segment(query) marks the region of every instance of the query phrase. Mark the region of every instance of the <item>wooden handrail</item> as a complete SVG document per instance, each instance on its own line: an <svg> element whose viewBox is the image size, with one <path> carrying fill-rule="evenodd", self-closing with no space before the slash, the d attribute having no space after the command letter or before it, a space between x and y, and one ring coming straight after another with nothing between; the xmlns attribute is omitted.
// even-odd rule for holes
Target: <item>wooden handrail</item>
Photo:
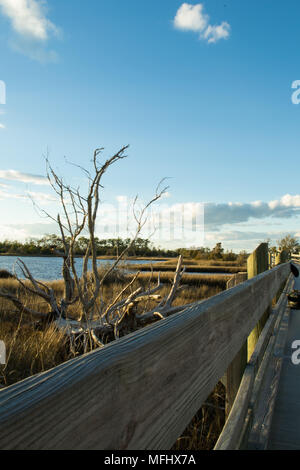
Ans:
<svg viewBox="0 0 300 470"><path fill-rule="evenodd" d="M293 281L292 275L290 275L284 290L280 297L276 306L272 311L265 325L250 359L245 369L238 392L237 396L228 419L216 444L215 450L236 450L245 439L245 434L249 432L250 427L252 423L254 413L257 407L266 369L270 355L274 346L276 335L279 329L281 319L285 310L287 302L286 291L290 288ZM264 360L264 367L261 366ZM272 342L270 340L273 335ZM260 375L257 374L260 370Z"/></svg>
<svg viewBox="0 0 300 470"><path fill-rule="evenodd" d="M147 327L88 354L69 361L47 372L31 377L0 391L0 449L9 449L167 449L171 447L193 417L228 367L290 273L290 263L286 263L204 301L198 303L151 326Z"/></svg>

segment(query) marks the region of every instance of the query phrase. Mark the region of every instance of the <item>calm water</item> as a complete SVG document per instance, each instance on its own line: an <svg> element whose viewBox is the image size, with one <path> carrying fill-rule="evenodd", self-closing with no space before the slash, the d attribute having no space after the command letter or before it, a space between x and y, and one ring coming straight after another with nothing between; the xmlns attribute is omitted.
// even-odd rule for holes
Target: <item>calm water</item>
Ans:
<svg viewBox="0 0 300 470"><path fill-rule="evenodd" d="M19 258L23 261L36 279L45 280L56 280L62 278L61 269L62 271L62 259L57 257L24 257L20 256ZM17 266L15 265L17 258L16 256L0 256L0 269L5 269L11 272L15 269L17 274L21 277L23 277ZM79 274L81 273L83 258L76 258L75 265ZM127 260L126 264L133 264L140 263L138 264L150 263L147 260ZM115 260L102 260L98 259L96 264L100 265L111 264ZM91 263L89 260L89 269L91 269ZM158 261L152 261L153 264Z"/></svg>

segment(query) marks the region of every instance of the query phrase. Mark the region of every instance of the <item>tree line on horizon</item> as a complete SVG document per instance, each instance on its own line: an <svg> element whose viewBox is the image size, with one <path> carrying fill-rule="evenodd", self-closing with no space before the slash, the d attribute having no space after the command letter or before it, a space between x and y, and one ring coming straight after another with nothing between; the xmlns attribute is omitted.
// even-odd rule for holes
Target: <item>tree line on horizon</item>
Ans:
<svg viewBox="0 0 300 470"><path fill-rule="evenodd" d="M231 251L225 251L220 242L216 244L214 248L202 247L180 248L173 250L166 249L154 246L149 239L137 238L134 244L128 251L127 256L134 257L177 257L182 254L183 258L210 260L237 261L243 264L248 257L248 253L244 250L238 253ZM48 234L39 239L30 238L24 242L7 240L0 241L0 254L31 255L54 255L54 250L58 251L63 249L62 241L60 237L54 234ZM132 241L128 238L124 239L120 238L100 239L95 237L97 256L118 256ZM288 235L278 241L278 247L274 246L270 247L270 252L276 252L277 249L282 249L287 251L291 254L300 251L300 245L296 238ZM89 243L89 239L85 237L81 237L76 241L75 250L75 254L79 256L83 256Z"/></svg>
<svg viewBox="0 0 300 470"><path fill-rule="evenodd" d="M214 248L202 247L180 248L172 250L156 247L151 243L149 239L137 238L134 244L128 251L127 256L148 257L177 257L181 254L184 258L199 259L212 259L228 261L236 261L239 259L245 261L247 254L244 250L238 254L231 251L225 251L219 242ZM0 254L31 255L52 255L56 252L63 249L62 241L59 236L52 234L48 234L39 239L30 238L24 242L7 240L0 241ZM130 245L131 240L128 238L123 239L119 238L102 239L96 238L96 242L97 256L118 256L126 247ZM82 256L85 252L90 239L82 237L77 240L75 248L75 255Z"/></svg>

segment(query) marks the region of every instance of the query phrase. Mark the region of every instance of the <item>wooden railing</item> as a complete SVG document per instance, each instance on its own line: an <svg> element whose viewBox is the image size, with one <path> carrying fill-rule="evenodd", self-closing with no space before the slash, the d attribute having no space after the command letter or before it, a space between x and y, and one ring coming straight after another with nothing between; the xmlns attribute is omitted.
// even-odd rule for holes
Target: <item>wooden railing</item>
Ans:
<svg viewBox="0 0 300 470"><path fill-rule="evenodd" d="M276 305L272 309L257 342L253 353L245 368L237 395L225 425L214 450L232 450L244 448L266 449L269 436L280 373L281 363L276 356L280 347L283 348L284 344L281 327L283 318L287 315L287 292L291 290L294 280L292 275L290 275Z"/></svg>
<svg viewBox="0 0 300 470"><path fill-rule="evenodd" d="M288 279L290 272L290 262L278 266L204 301L197 303L181 312L109 344L103 348L69 361L49 371L32 377L0 391L0 449L104 449L108 450L131 449L157 450L171 448L218 382L231 367L235 359L240 355L249 335L263 316L281 287ZM257 381L257 371L281 308L279 305L269 318L252 357L246 368L238 394L217 448L230 448L236 445L248 411L251 392Z"/></svg>

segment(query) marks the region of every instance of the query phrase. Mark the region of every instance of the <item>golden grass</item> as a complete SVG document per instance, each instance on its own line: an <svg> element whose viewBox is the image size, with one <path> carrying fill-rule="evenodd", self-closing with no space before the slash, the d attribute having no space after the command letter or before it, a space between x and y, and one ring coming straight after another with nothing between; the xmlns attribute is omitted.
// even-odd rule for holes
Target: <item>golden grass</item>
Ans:
<svg viewBox="0 0 300 470"><path fill-rule="evenodd" d="M36 319L24 314L22 317L10 301L0 297L0 339L5 341L8 351L8 360L6 366L1 368L2 378L1 386L13 383L35 373L46 370L67 359L67 355L63 353L63 338L51 328L44 331L37 331L32 327ZM174 306L189 304L217 294L226 288L223 276L210 276L184 275L182 283L188 285L185 289L179 292L173 303ZM41 299L25 292L16 279L0 279L0 289L5 289L12 293L21 297L25 305L32 310L46 313L50 310L48 304ZM132 275L128 275L112 273L104 284L100 297L107 303L112 301L128 282ZM157 274L153 273L153 278L147 273L141 273L139 277L123 295L124 298L139 287L142 286L144 290L155 286L157 279ZM173 278L173 273L161 273L161 281L165 284L159 293L163 297L167 295L171 286ZM46 283L53 288L58 298L63 296L64 285L62 280L58 280ZM77 318L80 311L78 303L71 306L69 313L71 318ZM150 309L157 304L151 302L140 302L140 309Z"/></svg>
<svg viewBox="0 0 300 470"><path fill-rule="evenodd" d="M191 264L188 262L183 264L187 273L191 272L196 273L221 273L234 274L240 272L246 271L246 266L214 265ZM127 269L133 271L141 271L166 272L171 271L175 272L177 265L172 262L148 264L137 264L127 265Z"/></svg>
<svg viewBox="0 0 300 470"><path fill-rule="evenodd" d="M55 330L53 326L49 326L46 330L42 331L34 330L28 321L16 315L4 315L0 315L1 322L0 327L0 337L6 346L6 365L0 365L0 388L6 386L10 385L34 374L45 371L61 363L66 361L68 357L65 337L60 333Z"/></svg>
<svg viewBox="0 0 300 470"><path fill-rule="evenodd" d="M9 301L0 298L0 339L5 342L7 350L7 362L5 366L0 366L0 388L10 385L30 376L50 369L72 357L68 350L65 338L51 326L47 327L43 332L32 327L35 319L25 315L20 315ZM204 405L194 418L183 434L174 445L173 450L196 450L213 448L215 442L224 424L224 412L222 408L225 402L224 387L219 383L207 400L208 405ZM187 288L180 292L174 301L173 306L189 304L215 295L225 289L224 276L218 276L184 275L183 284L189 284ZM22 295L27 306L35 310L47 312L49 307L38 298L25 293L16 280L12 279L0 279L0 288L4 288L15 294ZM112 301L132 276L126 276L121 272L116 277L116 273L112 274L104 285L101 294L102 299L107 302ZM135 281L128 292L124 296L141 286L145 289L154 286L157 281L157 273L151 278L148 273L141 273L140 278ZM166 272L161 274L161 280L166 284L160 292L163 297L169 292L174 273ZM63 295L63 281L57 280L48 283L54 290L59 298ZM71 316L76 318L78 314L78 305L75 304L72 308ZM141 304L141 308L151 309L155 304L150 302Z"/></svg>
<svg viewBox="0 0 300 470"><path fill-rule="evenodd" d="M193 418L192 420L180 437L176 441L171 450L179 451L183 451L187 450L191 451L196 450L211 450L213 449L224 426L225 422L225 388L223 384L219 382L204 404Z"/></svg>
<svg viewBox="0 0 300 470"><path fill-rule="evenodd" d="M202 259L192 260L188 258L184 258L183 261L183 265L188 266L218 266L218 267L222 266L233 267L237 267L241 264L237 261L227 261L210 259ZM163 265L169 264L176 265L177 259L175 258L171 258L162 263L157 263L156 262L156 267L158 264L161 265L165 264Z"/></svg>

